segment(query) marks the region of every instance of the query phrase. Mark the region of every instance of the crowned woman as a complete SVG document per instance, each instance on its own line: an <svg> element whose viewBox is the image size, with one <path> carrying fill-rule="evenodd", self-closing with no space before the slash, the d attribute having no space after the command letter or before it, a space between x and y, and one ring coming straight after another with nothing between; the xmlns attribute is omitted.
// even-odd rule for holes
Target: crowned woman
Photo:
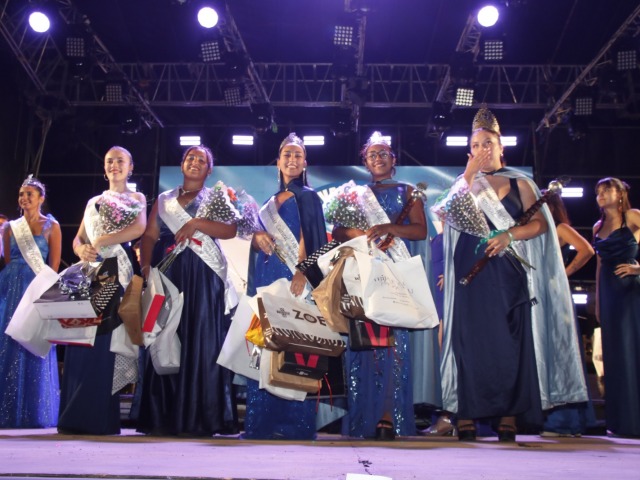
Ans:
<svg viewBox="0 0 640 480"><path fill-rule="evenodd" d="M60 433L106 435L120 433L120 403L119 390L137 379L137 346L128 342L122 321L117 314L118 301L110 303L97 330L94 346L90 348L70 345L65 346L65 360L61 388L61 399L58 429ZM109 182L109 189L88 201L80 227L73 243L73 251L82 261L91 263L110 258L116 258L118 280L122 288L126 288L134 273L135 258L130 243L141 236L146 224L146 197L141 193L132 191L127 184L134 167L131 154L124 147L114 146L107 151L104 160L105 179ZM121 291L116 296L119 300Z"/></svg>
<svg viewBox="0 0 640 480"><path fill-rule="evenodd" d="M23 213L21 217L5 226L3 236L5 269L0 272L0 332L4 332L26 289L38 273L49 267L55 271L59 268L61 253L61 232L59 224L50 214L45 216L40 211L45 198L45 186L31 175L23 183L19 191L18 203ZM57 422L59 401L58 368L55 348L42 358L31 353L9 336L2 334L0 340L0 428L30 428L54 426Z"/></svg>
<svg viewBox="0 0 640 480"><path fill-rule="evenodd" d="M537 201L541 194L534 183L523 174L505 167L499 124L488 109L481 109L474 118L466 170L431 208L445 224L445 287L442 381L444 409L457 415L459 440L475 441L477 419L493 420L500 441L515 441L517 425L540 427L542 421L542 410L560 404L587 400L569 286L561 259L556 232L547 206ZM474 279L470 272L484 256L490 259Z"/></svg>

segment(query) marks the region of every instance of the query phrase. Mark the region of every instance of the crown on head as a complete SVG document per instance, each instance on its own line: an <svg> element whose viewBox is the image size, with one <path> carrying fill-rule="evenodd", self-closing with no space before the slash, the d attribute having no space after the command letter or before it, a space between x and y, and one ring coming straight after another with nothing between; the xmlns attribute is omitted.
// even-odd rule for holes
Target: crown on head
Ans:
<svg viewBox="0 0 640 480"><path fill-rule="evenodd" d="M295 132L291 132L281 143L279 148L279 152L281 152L283 148L287 145L291 144L296 145L301 147L305 154L306 156L306 149L303 140L299 137L297 136Z"/></svg>
<svg viewBox="0 0 640 480"><path fill-rule="evenodd" d="M384 145L390 148L392 147L387 137L383 136L380 131L374 131L367 141L363 147L363 150L366 151L370 146L375 145Z"/></svg>
<svg viewBox="0 0 640 480"><path fill-rule="evenodd" d="M30 174L23 182L21 186L22 187L31 186L29 187L37 188L40 192L42 196L45 196L45 189L44 185L40 181L33 177L33 174Z"/></svg>
<svg viewBox="0 0 640 480"><path fill-rule="evenodd" d="M479 129L483 129L488 130L495 133L500 136L500 127L496 117L491 111L484 107L483 106L476 114L473 120L472 125L472 133Z"/></svg>

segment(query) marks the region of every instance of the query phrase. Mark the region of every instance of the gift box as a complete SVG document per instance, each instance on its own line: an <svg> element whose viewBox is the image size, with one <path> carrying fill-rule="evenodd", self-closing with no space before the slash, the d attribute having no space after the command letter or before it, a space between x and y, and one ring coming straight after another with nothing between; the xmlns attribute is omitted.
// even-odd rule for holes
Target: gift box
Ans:
<svg viewBox="0 0 640 480"><path fill-rule="evenodd" d="M328 371L328 357L323 355L311 354L306 354L299 352L278 352L277 359L278 370L281 372L321 380Z"/></svg>
<svg viewBox="0 0 640 480"><path fill-rule="evenodd" d="M34 302L34 306L43 320L44 319L75 318L96 318L97 314L89 298L85 299L74 299L70 298L69 294L61 293L58 283L44 293L39 299Z"/></svg>

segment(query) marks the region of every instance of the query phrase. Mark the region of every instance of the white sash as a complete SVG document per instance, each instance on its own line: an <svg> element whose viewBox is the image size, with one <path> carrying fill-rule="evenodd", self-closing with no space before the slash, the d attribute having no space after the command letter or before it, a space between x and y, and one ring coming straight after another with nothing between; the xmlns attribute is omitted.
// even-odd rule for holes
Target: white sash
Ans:
<svg viewBox="0 0 640 480"><path fill-rule="evenodd" d="M390 219L382 208L370 187L366 186L362 189L363 195L362 195L365 213L368 225L372 227L380 224L391 223ZM396 239L387 250L394 261L412 258L405 244L401 239Z"/></svg>
<svg viewBox="0 0 640 480"><path fill-rule="evenodd" d="M267 232L275 239L277 247L287 266L293 275L297 272L295 266L298 264L299 244L295 237L287 225L278 213L276 204L275 197L271 197L267 203L260 209L259 216Z"/></svg>
<svg viewBox="0 0 640 480"><path fill-rule="evenodd" d="M36 275L44 268L45 263L41 253L33 237L27 221L24 217L20 217L19 219L10 221L11 229L19 249L25 261Z"/></svg>
<svg viewBox="0 0 640 480"><path fill-rule="evenodd" d="M223 280L225 287L225 314L230 313L231 309L238 304L238 299L237 294L228 276L226 259L222 253L221 248L216 239L196 230L192 236L201 243L189 242L188 247L208 266ZM174 234L185 224L192 218L177 201L178 189L174 189L160 194L158 198L158 213L160 217L167 226ZM205 186L198 196L203 198L207 189Z"/></svg>
<svg viewBox="0 0 640 480"><path fill-rule="evenodd" d="M128 256L123 248L119 243L101 248L99 254L104 258L108 258L117 257L118 267L118 280L125 290L133 275L133 268ZM90 242L93 243L96 238L102 234L100 230L100 217L96 205L101 196L96 196L89 200L85 209L84 218L85 231Z"/></svg>

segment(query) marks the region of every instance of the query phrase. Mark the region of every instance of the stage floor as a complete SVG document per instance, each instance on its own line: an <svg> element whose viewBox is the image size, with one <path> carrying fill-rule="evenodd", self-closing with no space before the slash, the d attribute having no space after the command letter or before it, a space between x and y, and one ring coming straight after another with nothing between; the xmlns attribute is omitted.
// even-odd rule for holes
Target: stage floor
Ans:
<svg viewBox="0 0 640 480"><path fill-rule="evenodd" d="M640 479L640 439L587 436L580 438L543 438L532 435L521 435L516 444L500 444L495 437L480 438L476 443L463 443L452 437L442 438L408 437L385 443L349 439L336 435L322 434L313 442L255 441L241 440L237 436L190 439L143 436L132 430L124 430L120 436L90 436L58 435L55 429L31 430L0 430L0 480L8 478L105 478L122 479L173 478L240 479L353 479L357 478L428 479L446 480L497 479Z"/></svg>

